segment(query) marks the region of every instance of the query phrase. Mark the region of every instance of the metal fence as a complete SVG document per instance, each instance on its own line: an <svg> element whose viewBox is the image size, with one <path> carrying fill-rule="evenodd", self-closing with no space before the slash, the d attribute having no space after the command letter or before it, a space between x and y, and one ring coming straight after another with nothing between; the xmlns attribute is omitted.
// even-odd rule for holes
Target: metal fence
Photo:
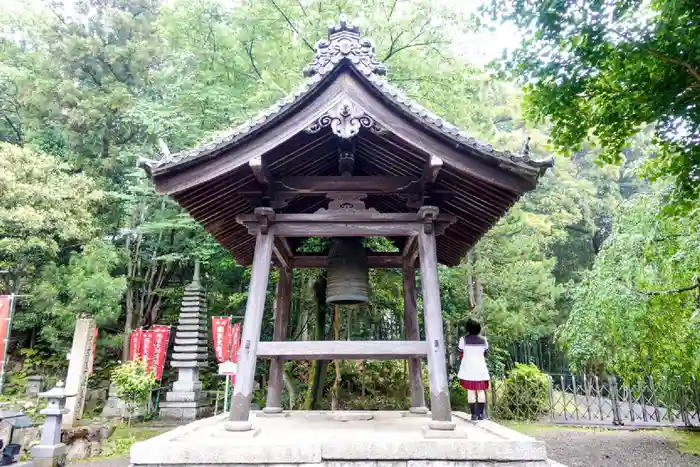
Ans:
<svg viewBox="0 0 700 467"><path fill-rule="evenodd" d="M655 379L649 376L636 381L624 381L617 377L602 377L586 375L556 374L538 378L505 378L492 381L489 397L489 413L492 418L504 420L523 420L594 425L677 426L700 426L700 388L696 380L682 380L678 378Z"/></svg>

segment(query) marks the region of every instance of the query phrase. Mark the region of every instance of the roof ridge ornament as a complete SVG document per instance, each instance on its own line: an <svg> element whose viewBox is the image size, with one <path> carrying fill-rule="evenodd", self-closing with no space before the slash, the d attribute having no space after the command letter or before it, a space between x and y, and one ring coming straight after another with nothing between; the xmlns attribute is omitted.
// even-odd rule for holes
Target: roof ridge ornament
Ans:
<svg viewBox="0 0 700 467"><path fill-rule="evenodd" d="M351 24L345 14L341 14L339 24L328 27L328 40L322 40L317 43L315 61L304 69L304 76L309 77L317 75L323 76L329 72L341 61L345 59L350 61L360 72L368 76L375 74L380 75L386 74L386 68L376 57L372 40L361 38L359 27Z"/></svg>
<svg viewBox="0 0 700 467"><path fill-rule="evenodd" d="M334 134L343 139L350 139L359 133L361 127L367 128L375 134L380 134L384 132L385 128L371 116L366 113L364 109L349 98L344 98L335 105L316 119L309 125L305 129L306 133L311 134L319 132L323 128L330 126Z"/></svg>

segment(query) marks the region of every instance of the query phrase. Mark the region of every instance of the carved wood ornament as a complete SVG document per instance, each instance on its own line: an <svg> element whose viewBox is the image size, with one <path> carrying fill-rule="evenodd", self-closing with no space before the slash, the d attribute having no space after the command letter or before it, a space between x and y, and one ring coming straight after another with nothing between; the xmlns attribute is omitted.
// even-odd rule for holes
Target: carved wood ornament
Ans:
<svg viewBox="0 0 700 467"><path fill-rule="evenodd" d="M330 126L334 134L339 137L345 139L350 139L359 133L360 128L364 127L375 133L380 134L386 129L373 118L367 114L363 108L348 98L345 98L336 105L318 118L305 129L306 132L311 134L319 132L323 128Z"/></svg>

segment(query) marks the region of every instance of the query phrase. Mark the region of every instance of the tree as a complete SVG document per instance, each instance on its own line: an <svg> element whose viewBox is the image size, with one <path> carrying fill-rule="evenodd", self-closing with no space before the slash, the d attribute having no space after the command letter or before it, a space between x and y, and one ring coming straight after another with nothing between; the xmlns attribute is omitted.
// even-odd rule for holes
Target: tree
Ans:
<svg viewBox="0 0 700 467"><path fill-rule="evenodd" d="M67 265L49 263L44 266L38 279L33 282L28 308L18 314L15 326L16 330L38 329L40 338L52 352L65 352L69 349L77 316L83 315L95 318L97 327L112 329L117 326L122 314L121 305L126 284L124 276L116 274L121 261L118 250L110 243L100 240L93 240L82 249L71 254ZM109 342L102 338L102 344L111 344L112 354L121 347L121 343Z"/></svg>
<svg viewBox="0 0 700 467"><path fill-rule="evenodd" d="M0 236L0 268L9 272L8 280L4 287L7 291L18 293L22 286L22 280L35 272L38 266L56 259L62 250L69 251L90 239L96 232L94 216L104 196L93 179L84 174L72 172L68 165L58 162L55 158L28 148L23 148L0 142Z"/></svg>
<svg viewBox="0 0 700 467"><path fill-rule="evenodd" d="M700 179L697 168L700 161L700 112L698 108L700 93L700 4L695 1L653 0L649 2L607 0L592 2L563 1L533 2L518 0L493 0L489 9L492 14L519 26L524 34L523 46L509 57L503 69L519 79L525 90L526 113L533 120L548 119L551 123L551 143L555 150L570 154L580 149L589 139L601 146L600 161L617 163L624 159L623 150L630 145L630 139L650 124L654 125L655 142L659 145L658 154L648 163L648 173L654 178L673 177L675 207L689 209L700 197Z"/></svg>
<svg viewBox="0 0 700 467"><path fill-rule="evenodd" d="M137 359L133 361L122 364L113 370L112 375L112 381L116 387L118 396L125 399L128 419L128 426L130 427L133 414L138 407L146 402L151 395L152 389L156 386L157 382L152 371L147 369L146 364Z"/></svg>
<svg viewBox="0 0 700 467"><path fill-rule="evenodd" d="M700 366L700 241L697 233L700 226L700 212L696 209L678 220L658 216L664 206L663 193L657 192L638 194L624 203L616 214L613 232L605 242L593 268L585 274L584 279L575 290L573 310L561 332L561 337L576 368L613 372L631 380L646 374L655 376L672 375L683 377L697 376Z"/></svg>

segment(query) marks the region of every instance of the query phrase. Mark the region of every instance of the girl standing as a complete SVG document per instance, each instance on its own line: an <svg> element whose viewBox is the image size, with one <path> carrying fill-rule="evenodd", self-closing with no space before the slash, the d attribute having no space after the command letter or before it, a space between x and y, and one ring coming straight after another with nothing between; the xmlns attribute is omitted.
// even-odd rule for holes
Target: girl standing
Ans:
<svg viewBox="0 0 700 467"><path fill-rule="evenodd" d="M486 363L486 358L488 354L488 343L485 337L480 336L481 326L479 322L469 318L466 324L467 335L461 338L458 345L460 352L461 362L458 374L461 386L467 391L472 420L483 420L486 400L486 390L488 390L490 377Z"/></svg>

